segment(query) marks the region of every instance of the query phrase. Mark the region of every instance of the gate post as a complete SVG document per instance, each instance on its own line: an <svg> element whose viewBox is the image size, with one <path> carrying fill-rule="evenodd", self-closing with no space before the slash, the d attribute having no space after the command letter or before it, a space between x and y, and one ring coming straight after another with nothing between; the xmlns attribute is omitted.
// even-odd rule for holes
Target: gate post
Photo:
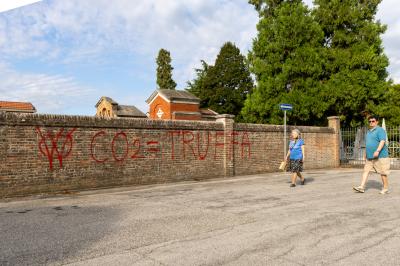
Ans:
<svg viewBox="0 0 400 266"><path fill-rule="evenodd" d="M340 119L338 116L332 116L327 118L328 120L328 127L334 129L333 142L334 151L333 166L335 167L339 167L340 165Z"/></svg>
<svg viewBox="0 0 400 266"><path fill-rule="evenodd" d="M225 177L235 176L234 169L234 149L230 150L230 143L231 139L230 139L234 131L234 115L226 114L220 114L222 115L217 115L217 119L216 122L221 123L223 124L224 128L224 142L223 151L224 169L224 173Z"/></svg>

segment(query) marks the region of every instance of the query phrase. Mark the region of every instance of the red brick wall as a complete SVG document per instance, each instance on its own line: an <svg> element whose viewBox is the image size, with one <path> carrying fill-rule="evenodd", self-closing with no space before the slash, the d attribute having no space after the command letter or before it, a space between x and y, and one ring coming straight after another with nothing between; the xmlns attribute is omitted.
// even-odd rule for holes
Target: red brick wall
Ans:
<svg viewBox="0 0 400 266"><path fill-rule="evenodd" d="M171 103L171 110L172 112L176 111L193 112L200 112L199 108L199 104L195 104L177 103Z"/></svg>
<svg viewBox="0 0 400 266"><path fill-rule="evenodd" d="M231 142L236 142L235 146L236 148L235 152L240 154L241 160L235 160L234 175L245 175L249 173L259 173L275 171L284 157L283 144L283 126L260 125L246 124L235 124L234 129L234 133L236 140L232 138ZM305 169L332 168L337 166L335 150L338 148L334 144L336 134L333 133L333 129L322 127L300 127L295 127L300 130L305 143L305 161L304 165ZM247 139L241 140L239 134L246 131L252 145L243 146L239 143L245 143ZM295 128L288 125L287 132L288 138L291 130Z"/></svg>
<svg viewBox="0 0 400 266"><path fill-rule="evenodd" d="M175 103L171 103L171 107L172 119L177 120L200 120L202 119L199 107L199 104L195 104ZM186 114L180 113L179 112L186 112ZM197 112L199 114L192 114L190 113L195 113ZM178 112L178 113L173 114L175 113L173 112Z"/></svg>
<svg viewBox="0 0 400 266"><path fill-rule="evenodd" d="M0 198L47 192L59 192L65 190L78 190L98 188L171 182L267 172L277 170L282 157L282 126L253 125L249 124L235 124L230 120L216 122L194 121L170 121L143 119L106 119L90 117L43 115L21 115L0 113ZM307 168L335 167L335 146L331 145L337 136L332 128L319 128L306 127L302 128L306 144Z"/></svg>
<svg viewBox="0 0 400 266"><path fill-rule="evenodd" d="M196 121L201 120L201 115L194 115L178 114L173 114L172 117L173 120L189 120Z"/></svg>

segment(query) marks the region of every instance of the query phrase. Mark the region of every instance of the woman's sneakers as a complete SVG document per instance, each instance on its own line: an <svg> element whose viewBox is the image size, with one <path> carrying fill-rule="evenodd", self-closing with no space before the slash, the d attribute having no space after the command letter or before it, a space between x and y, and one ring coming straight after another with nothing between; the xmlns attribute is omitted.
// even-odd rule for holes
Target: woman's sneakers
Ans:
<svg viewBox="0 0 400 266"><path fill-rule="evenodd" d="M305 177L303 180L302 179L300 184L302 185L305 185ZM292 184L294 183L290 184L290 187L296 187L296 184Z"/></svg>
<svg viewBox="0 0 400 266"><path fill-rule="evenodd" d="M389 192L389 190L387 189L383 189L378 193L383 194L388 194Z"/></svg>
<svg viewBox="0 0 400 266"><path fill-rule="evenodd" d="M364 193L365 191L364 187L360 186L356 187L353 187L353 190L356 192L360 193Z"/></svg>
<svg viewBox="0 0 400 266"><path fill-rule="evenodd" d="M353 190L356 192L360 193L364 193L365 191L365 189L361 186L357 186L359 187L353 187ZM383 194L388 194L389 192L389 190L387 189L383 189L378 193Z"/></svg>

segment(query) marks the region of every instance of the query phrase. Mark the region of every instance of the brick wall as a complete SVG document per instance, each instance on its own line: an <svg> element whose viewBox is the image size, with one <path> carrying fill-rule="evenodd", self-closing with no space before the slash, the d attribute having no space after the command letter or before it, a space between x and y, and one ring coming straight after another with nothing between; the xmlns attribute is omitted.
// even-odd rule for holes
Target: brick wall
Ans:
<svg viewBox="0 0 400 266"><path fill-rule="evenodd" d="M259 173L277 170L283 154L282 142L283 130L282 126L235 124L230 116L221 116L217 122L156 120L146 119L108 119L92 117L44 115L23 115L0 113L0 198L48 192L59 192L65 190L78 190L107 187L161 183ZM336 166L336 150L335 143L337 135L333 128L301 127L306 144L306 169Z"/></svg>
<svg viewBox="0 0 400 266"><path fill-rule="evenodd" d="M171 103L171 112L179 111L182 112L200 112L199 105L200 104L182 103Z"/></svg>

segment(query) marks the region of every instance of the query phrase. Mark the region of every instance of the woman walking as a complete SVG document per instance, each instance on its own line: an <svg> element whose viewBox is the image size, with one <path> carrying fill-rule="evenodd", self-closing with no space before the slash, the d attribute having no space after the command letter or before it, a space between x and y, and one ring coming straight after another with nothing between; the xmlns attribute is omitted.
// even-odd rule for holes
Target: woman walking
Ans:
<svg viewBox="0 0 400 266"><path fill-rule="evenodd" d="M289 149L285 160L289 160L288 166L288 170L287 171L292 173L291 179L291 183L290 187L295 187L296 185L296 178L299 177L301 181L301 185L305 185L305 179L302 175L301 172L303 171L304 153L304 142L302 138L301 140L300 132L298 129L294 129L291 133L291 137L292 139L289 144Z"/></svg>

